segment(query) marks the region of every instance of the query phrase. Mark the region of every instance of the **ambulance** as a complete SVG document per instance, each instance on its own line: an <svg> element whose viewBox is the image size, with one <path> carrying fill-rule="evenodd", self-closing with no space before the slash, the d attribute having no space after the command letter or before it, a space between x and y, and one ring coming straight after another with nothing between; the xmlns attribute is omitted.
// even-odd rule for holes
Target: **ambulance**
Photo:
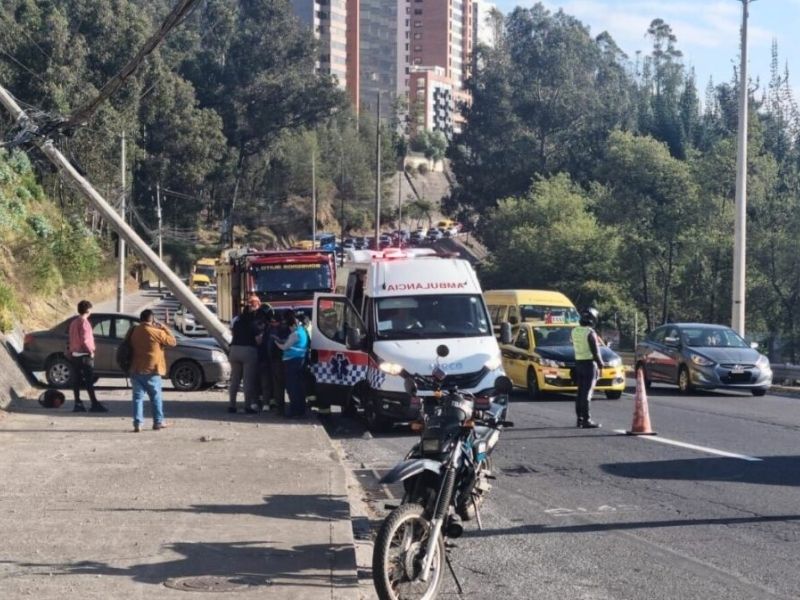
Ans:
<svg viewBox="0 0 800 600"><path fill-rule="evenodd" d="M336 294L315 294L309 371L314 377L317 400L341 405L346 414L362 407L370 430L381 430L396 422L409 422L419 418L421 397L434 395L432 390L420 389L417 397L411 397L405 391L401 371L428 376L434 370L438 346L446 345L450 352L438 364L446 372L445 387L452 385L478 396L480 402L495 399L495 379L504 374L499 346L495 337L477 277L471 265L465 260L437 255L433 249L390 249L382 251L350 250L337 274Z"/></svg>

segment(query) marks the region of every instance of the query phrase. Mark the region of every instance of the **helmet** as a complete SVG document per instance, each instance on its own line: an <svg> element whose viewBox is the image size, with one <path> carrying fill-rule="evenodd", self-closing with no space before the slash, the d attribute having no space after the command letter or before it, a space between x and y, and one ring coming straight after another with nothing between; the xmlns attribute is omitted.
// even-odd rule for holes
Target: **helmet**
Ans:
<svg viewBox="0 0 800 600"><path fill-rule="evenodd" d="M64 394L58 390L54 389L48 389L41 394L38 400L41 405L46 408L59 408L64 404L65 400Z"/></svg>
<svg viewBox="0 0 800 600"><path fill-rule="evenodd" d="M590 307L583 310L580 315L580 325L595 327L599 319L599 312L594 307Z"/></svg>

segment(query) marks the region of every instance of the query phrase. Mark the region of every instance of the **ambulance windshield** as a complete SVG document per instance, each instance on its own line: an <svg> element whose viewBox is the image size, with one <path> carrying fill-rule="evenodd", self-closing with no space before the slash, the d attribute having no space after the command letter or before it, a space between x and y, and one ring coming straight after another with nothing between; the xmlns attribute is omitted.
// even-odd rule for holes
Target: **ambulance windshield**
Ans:
<svg viewBox="0 0 800 600"><path fill-rule="evenodd" d="M424 338L475 337L492 335L490 323L480 295L448 294L446 295L426 295L380 298L376 300L377 320L377 339L415 339Z"/></svg>

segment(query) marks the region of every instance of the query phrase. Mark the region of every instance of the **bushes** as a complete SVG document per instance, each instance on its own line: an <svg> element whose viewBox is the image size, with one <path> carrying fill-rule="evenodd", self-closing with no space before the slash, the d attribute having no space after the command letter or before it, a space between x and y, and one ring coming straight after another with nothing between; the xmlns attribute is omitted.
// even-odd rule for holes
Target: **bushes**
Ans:
<svg viewBox="0 0 800 600"><path fill-rule="evenodd" d="M10 330L13 326L12 318L17 309L17 304L12 289L1 281L0 283L0 331L5 332Z"/></svg>

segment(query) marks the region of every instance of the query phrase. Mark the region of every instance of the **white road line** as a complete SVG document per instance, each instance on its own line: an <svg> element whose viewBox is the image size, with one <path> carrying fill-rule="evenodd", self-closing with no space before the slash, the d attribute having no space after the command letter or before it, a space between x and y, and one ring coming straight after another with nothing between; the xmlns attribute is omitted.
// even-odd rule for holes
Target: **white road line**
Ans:
<svg viewBox="0 0 800 600"><path fill-rule="evenodd" d="M715 455L743 460L753 462L761 462L763 459L746 455L734 453L703 446L691 444L658 436L638 436L649 441L658 442L707 453ZM625 434L626 430L614 430L615 433Z"/></svg>

